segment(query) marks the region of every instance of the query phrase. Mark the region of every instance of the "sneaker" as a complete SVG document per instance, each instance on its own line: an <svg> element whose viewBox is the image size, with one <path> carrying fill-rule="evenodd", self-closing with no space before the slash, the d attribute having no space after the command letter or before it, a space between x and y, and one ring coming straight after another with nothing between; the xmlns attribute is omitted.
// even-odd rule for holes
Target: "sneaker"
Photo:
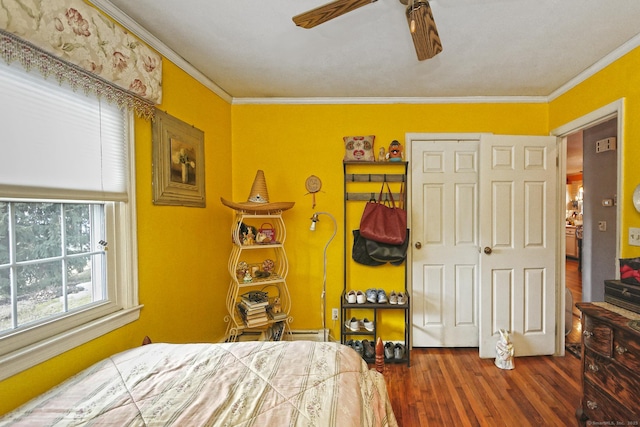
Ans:
<svg viewBox="0 0 640 427"><path fill-rule="evenodd" d="M371 359L375 358L375 350L373 346L370 341L365 339L366 340L362 340L364 358Z"/></svg>
<svg viewBox="0 0 640 427"><path fill-rule="evenodd" d="M354 342L353 347L356 352L361 356L363 356L364 350L363 346L361 341L358 340Z"/></svg>
<svg viewBox="0 0 640 427"><path fill-rule="evenodd" d="M404 293L400 292L397 296L397 304L402 305L406 304L408 296Z"/></svg>
<svg viewBox="0 0 640 427"><path fill-rule="evenodd" d="M403 359L404 357L405 352L405 348L403 344L399 343L397 343L394 347L394 358L397 359Z"/></svg>
<svg viewBox="0 0 640 427"><path fill-rule="evenodd" d="M346 341L344 345L348 347L349 347L353 348L354 342L354 341L350 339L351 340Z"/></svg>
<svg viewBox="0 0 640 427"><path fill-rule="evenodd" d="M351 304L355 304L357 300L357 296L355 291L351 290L345 296L347 303Z"/></svg>
<svg viewBox="0 0 640 427"><path fill-rule="evenodd" d="M381 304L385 304L388 302L387 297L387 296L384 290L380 289L377 294L377 302Z"/></svg>
<svg viewBox="0 0 640 427"><path fill-rule="evenodd" d="M377 294L378 294L376 289L368 289L366 292L366 298L367 302L372 303L376 303L377 301Z"/></svg>
<svg viewBox="0 0 640 427"><path fill-rule="evenodd" d="M350 320L348 328L352 331L359 331L360 327L360 322L354 317Z"/></svg>
<svg viewBox="0 0 640 427"><path fill-rule="evenodd" d="M393 342L386 342L384 346L384 353L385 359L393 359L394 357L394 346Z"/></svg>
<svg viewBox="0 0 640 427"><path fill-rule="evenodd" d="M356 302L359 304L364 304L366 301L366 296L363 292L359 290L356 294Z"/></svg>
<svg viewBox="0 0 640 427"><path fill-rule="evenodd" d="M389 303L393 305L399 304L398 303L398 296L395 291L392 290L389 296Z"/></svg>
<svg viewBox="0 0 640 427"><path fill-rule="evenodd" d="M372 332L374 329L374 323L366 318L364 318L363 321L363 325L366 330Z"/></svg>

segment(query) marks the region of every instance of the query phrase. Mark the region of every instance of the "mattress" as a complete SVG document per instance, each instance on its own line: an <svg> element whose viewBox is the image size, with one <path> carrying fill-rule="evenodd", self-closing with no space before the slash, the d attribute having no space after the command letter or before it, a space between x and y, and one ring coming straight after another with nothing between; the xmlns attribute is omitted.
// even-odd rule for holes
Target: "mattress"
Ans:
<svg viewBox="0 0 640 427"><path fill-rule="evenodd" d="M339 343L301 341L283 342L246 342L211 344L150 344L114 355L90 367L0 419L0 426L77 426L81 425L138 426L336 426L397 426L382 375L370 368L354 350Z"/></svg>

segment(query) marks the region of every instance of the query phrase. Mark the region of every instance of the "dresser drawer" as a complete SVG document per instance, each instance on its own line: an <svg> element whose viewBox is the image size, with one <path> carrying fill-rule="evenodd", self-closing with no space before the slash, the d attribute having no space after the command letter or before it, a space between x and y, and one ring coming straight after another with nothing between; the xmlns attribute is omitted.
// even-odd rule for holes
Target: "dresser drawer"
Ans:
<svg viewBox="0 0 640 427"><path fill-rule="evenodd" d="M630 413L637 413L640 408L640 383L639 378L635 372L626 370L613 360L595 355L587 349L584 353L585 357L584 364L584 377L613 400L617 401L619 405L629 409Z"/></svg>
<svg viewBox="0 0 640 427"><path fill-rule="evenodd" d="M637 373L640 379L640 342L637 337L638 336L624 330L616 330L614 334L613 351L613 358L622 365L629 369L632 372Z"/></svg>
<svg viewBox="0 0 640 427"><path fill-rule="evenodd" d="M611 327L590 316L585 316L583 319L583 340L584 346L599 355L606 357L613 357L613 331Z"/></svg>
<svg viewBox="0 0 640 427"><path fill-rule="evenodd" d="M586 380L584 382L584 392L582 404L583 413L587 418L587 425L594 425L595 422L608 423L605 425L638 425L636 424L630 424L638 421L640 417L630 412L625 408L620 406L617 402L613 401L598 391L598 389Z"/></svg>

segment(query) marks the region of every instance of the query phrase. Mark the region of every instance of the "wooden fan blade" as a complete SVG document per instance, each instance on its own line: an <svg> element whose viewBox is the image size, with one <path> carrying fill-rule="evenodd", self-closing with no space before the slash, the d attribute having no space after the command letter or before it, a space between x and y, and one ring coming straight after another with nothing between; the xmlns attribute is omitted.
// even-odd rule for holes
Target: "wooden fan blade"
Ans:
<svg viewBox="0 0 640 427"><path fill-rule="evenodd" d="M421 61L431 58L442 51L442 46L430 6L427 0L419 0L408 7L406 12L408 24L411 32L411 23L415 21L415 30L411 33L418 59Z"/></svg>
<svg viewBox="0 0 640 427"><path fill-rule="evenodd" d="M337 0L293 17L293 22L298 26L308 29L352 11L358 8L377 1L378 0Z"/></svg>

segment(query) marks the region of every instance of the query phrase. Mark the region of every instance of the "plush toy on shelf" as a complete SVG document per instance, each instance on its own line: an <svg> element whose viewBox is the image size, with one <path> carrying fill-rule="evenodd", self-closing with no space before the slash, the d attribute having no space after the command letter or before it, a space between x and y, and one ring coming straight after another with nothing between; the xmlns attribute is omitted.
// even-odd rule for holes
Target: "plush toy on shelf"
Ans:
<svg viewBox="0 0 640 427"><path fill-rule="evenodd" d="M388 150L387 157L389 161L394 161L398 162L403 160L402 146L397 140L393 140L390 145Z"/></svg>

